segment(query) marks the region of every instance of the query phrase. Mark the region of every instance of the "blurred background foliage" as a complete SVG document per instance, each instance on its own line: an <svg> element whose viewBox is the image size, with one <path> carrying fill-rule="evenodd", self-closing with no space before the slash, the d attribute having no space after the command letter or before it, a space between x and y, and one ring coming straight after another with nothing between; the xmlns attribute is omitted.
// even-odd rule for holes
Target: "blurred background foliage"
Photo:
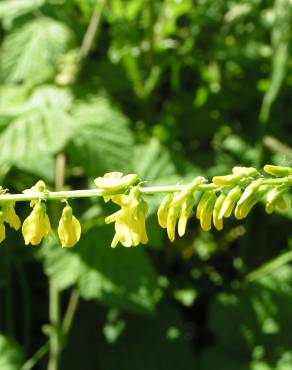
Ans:
<svg viewBox="0 0 292 370"><path fill-rule="evenodd" d="M56 175L56 159L61 152L66 156L65 189L92 188L93 178L110 171L135 172L150 184L173 184L201 175L208 177L225 173L238 164L260 166L266 162L282 165L292 165L291 106L292 66L291 52L292 0L0 0L1 81L0 92L0 175L2 186L16 193L30 187L41 178L53 189ZM71 330L64 345L60 366L61 370L127 370L208 370L292 370L292 319L291 210L268 217L259 205L245 221L228 220L223 232L202 232L196 220L192 217L186 236L170 245L164 233L157 225L155 212L161 197L147 197L150 207L147 222L150 245L130 249L109 247L114 230L104 224L104 217L113 209L99 200L77 200L70 202L83 227L83 237L73 250L62 250L55 238L37 248L25 248L21 235L9 232L0 250L0 370L46 369L47 363L46 341L49 304L48 281L53 282L61 293L61 313L65 312L68 302L80 297ZM49 211L53 224L58 221L60 206L51 202ZM16 205L22 219L29 213L28 205ZM43 351L35 365L27 361L41 347Z"/></svg>

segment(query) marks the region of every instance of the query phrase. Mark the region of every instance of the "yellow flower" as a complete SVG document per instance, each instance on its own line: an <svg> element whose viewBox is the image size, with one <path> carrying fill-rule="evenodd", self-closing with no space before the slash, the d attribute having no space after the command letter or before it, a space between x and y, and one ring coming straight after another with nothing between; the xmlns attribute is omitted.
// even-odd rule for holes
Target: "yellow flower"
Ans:
<svg viewBox="0 0 292 370"><path fill-rule="evenodd" d="M46 213L46 207L44 203L37 203L33 208L31 214L27 217L23 223L22 227L22 231L26 246L30 243L30 244L35 245L39 244L43 238L47 238L51 230L50 222L47 214Z"/></svg>
<svg viewBox="0 0 292 370"><path fill-rule="evenodd" d="M135 174L131 174L124 176L123 177L123 173L119 172L109 172L111 173L106 173L103 177L99 177L94 180L95 184L98 189L101 189L107 191L116 191L128 188L130 186L134 185L139 179L137 175Z"/></svg>
<svg viewBox="0 0 292 370"><path fill-rule="evenodd" d="M15 202L10 201L8 202L3 202L2 207L3 217L3 221L9 224L9 226L15 228L13 229L17 230L20 228L21 224L21 222L19 218L15 212L14 205L15 207Z"/></svg>
<svg viewBox="0 0 292 370"><path fill-rule="evenodd" d="M121 209L110 216L106 217L105 222L110 223L115 222L115 230L116 232L111 244L111 247L116 247L119 242L126 247L137 246L139 243L146 244L148 241L145 224L145 215L147 211L147 205L144 201L139 199L139 192L138 188L133 188L129 195L123 195L121 198Z"/></svg>
<svg viewBox="0 0 292 370"><path fill-rule="evenodd" d="M5 231L5 227L3 217L3 213L4 212L0 211L0 243L4 240L6 236Z"/></svg>
<svg viewBox="0 0 292 370"><path fill-rule="evenodd" d="M68 205L66 205L63 210L61 218L59 222L58 230L58 234L62 245L62 247L72 247L79 241L81 233L81 227L80 223L72 213L72 208Z"/></svg>

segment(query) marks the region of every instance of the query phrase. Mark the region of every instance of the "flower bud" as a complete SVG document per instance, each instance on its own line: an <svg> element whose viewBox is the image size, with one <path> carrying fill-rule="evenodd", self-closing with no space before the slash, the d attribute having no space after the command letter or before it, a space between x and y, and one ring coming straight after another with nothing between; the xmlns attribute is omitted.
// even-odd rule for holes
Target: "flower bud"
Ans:
<svg viewBox="0 0 292 370"><path fill-rule="evenodd" d="M217 185L230 185L238 183L241 179L258 174L258 172L255 168L251 167L234 167L232 170L232 174L223 176L217 176L213 177L212 181Z"/></svg>
<svg viewBox="0 0 292 370"><path fill-rule="evenodd" d="M189 197L189 198L185 200L185 201L182 205L180 214L178 222L178 233L181 238L185 233L186 229L186 226L194 205L194 201L193 197Z"/></svg>
<svg viewBox="0 0 292 370"><path fill-rule="evenodd" d="M213 223L216 229L220 231L221 230L223 229L223 220L222 216L221 219L219 216L221 208L226 198L226 195L223 193L222 192L216 200L213 211Z"/></svg>
<svg viewBox="0 0 292 370"><path fill-rule="evenodd" d="M207 181L204 177L199 176L195 178L190 184L186 185L186 189L179 192L174 195L173 200L171 204L171 206L179 206L189 197L190 197L199 185Z"/></svg>
<svg viewBox="0 0 292 370"><path fill-rule="evenodd" d="M238 219L242 219L246 217L257 202L259 202L264 195L267 191L269 186L265 185L261 185L255 192L242 203L237 203L237 205L235 211L235 217Z"/></svg>
<svg viewBox="0 0 292 370"><path fill-rule="evenodd" d="M286 209L287 205L283 197L283 196L288 190L287 186L283 185L281 185L274 188L267 194L267 203L265 207L266 212L270 214L273 212L276 206L280 208L281 209Z"/></svg>
<svg viewBox="0 0 292 370"><path fill-rule="evenodd" d="M173 194L168 194L168 195L164 197L161 203L157 212L158 221L160 226L163 228L167 228L167 219L170 205L173 199Z"/></svg>
<svg viewBox="0 0 292 370"><path fill-rule="evenodd" d="M207 201L203 205L200 212L200 223L201 227L204 231L208 231L211 229L211 225L213 210L216 200L216 196L214 192L211 192L210 196Z"/></svg>
<svg viewBox="0 0 292 370"><path fill-rule="evenodd" d="M239 186L236 186L236 187L229 191L224 202L222 206L219 214L219 218L221 218L226 217L226 218L230 217L233 210L238 200L241 196L242 192Z"/></svg>
<svg viewBox="0 0 292 370"><path fill-rule="evenodd" d="M220 186L221 185L232 185L238 183L244 176L244 174L240 173L236 174L235 174L220 176L214 176L212 180L213 183Z"/></svg>
<svg viewBox="0 0 292 370"><path fill-rule="evenodd" d="M292 169L291 167L287 167L271 165L265 165L264 167L264 171L269 174L278 177L283 177L287 176L292 175Z"/></svg>
<svg viewBox="0 0 292 370"><path fill-rule="evenodd" d="M81 227L80 223L77 219L72 213L72 208L68 205L66 205L63 210L61 218L59 222L58 229L58 234L63 248L64 247L72 247L79 241L81 233Z"/></svg>
<svg viewBox="0 0 292 370"><path fill-rule="evenodd" d="M170 207L167 218L167 231L168 237L171 242L173 242L175 238L175 232L176 224L179 214L180 210L179 207Z"/></svg>
<svg viewBox="0 0 292 370"><path fill-rule="evenodd" d="M198 206L197 204L196 214L196 218L199 219L200 219L202 210L205 206L209 199L212 195L212 192L206 192L208 191L204 192L199 201Z"/></svg>
<svg viewBox="0 0 292 370"><path fill-rule="evenodd" d="M238 167L233 167L232 172L232 173L237 174L243 174L244 176L245 177L254 176L258 174L258 172L256 168L252 167L242 167L236 166Z"/></svg>
<svg viewBox="0 0 292 370"><path fill-rule="evenodd" d="M262 179L258 179L247 186L241 196L238 202L238 206L239 205L243 203L250 197L255 193L256 193L259 188L261 185L263 180Z"/></svg>
<svg viewBox="0 0 292 370"><path fill-rule="evenodd" d="M46 213L46 207L44 203L38 202L33 208L31 214L27 217L23 223L22 227L22 231L26 246L30 243L30 244L35 245L39 244L43 238L47 238L51 230L50 222L47 214Z"/></svg>
<svg viewBox="0 0 292 370"><path fill-rule="evenodd" d="M119 172L113 172L109 173L106 173L103 177L99 177L94 180L96 187L99 189L107 191L116 191L123 190L135 184L136 184L139 179L139 177L135 174L131 174L124 176L123 177L123 173Z"/></svg>

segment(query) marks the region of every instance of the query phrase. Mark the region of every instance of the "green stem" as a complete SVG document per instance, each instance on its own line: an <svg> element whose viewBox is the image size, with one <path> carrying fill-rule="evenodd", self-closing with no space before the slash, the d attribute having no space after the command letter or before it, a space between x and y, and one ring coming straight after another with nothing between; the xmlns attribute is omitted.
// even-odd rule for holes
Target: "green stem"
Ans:
<svg viewBox="0 0 292 370"><path fill-rule="evenodd" d="M69 332L73 322L77 309L79 301L79 293L77 290L73 290L71 294L65 314L62 323L61 327L62 331L62 334L65 339ZM33 369L36 364L49 352L50 348L50 342L48 341L38 349L33 356L26 361L22 366L21 370L29 370Z"/></svg>
<svg viewBox="0 0 292 370"><path fill-rule="evenodd" d="M96 35L100 24L102 12L106 3L106 0L96 0L93 13L86 31L80 48L80 56L81 60L84 60L88 55L89 54L93 44Z"/></svg>
<svg viewBox="0 0 292 370"><path fill-rule="evenodd" d="M64 316L62 326L62 333L65 338L68 334L70 330L78 305L80 296L78 290L73 290L71 294L70 298L65 315Z"/></svg>
<svg viewBox="0 0 292 370"><path fill-rule="evenodd" d="M49 342L46 342L43 346L39 348L36 352L30 359L25 362L21 368L21 370L29 370L33 369L36 364L46 355L49 349Z"/></svg>
<svg viewBox="0 0 292 370"><path fill-rule="evenodd" d="M90 189L88 190L57 191L43 193L33 192L25 194L4 194L0 195L0 201L26 201L42 199L45 200L61 200L79 198L97 197L124 193L125 189L119 191L113 192L96 189ZM189 189L187 185L171 185L169 186L164 186L142 187L139 189L141 194L149 195L162 193L171 193ZM263 179L262 184L274 186L284 184L288 186L292 186L292 177L282 177L280 178L269 178ZM228 189L238 184L226 185L221 185L219 186L213 183L209 183L207 184L201 184L197 186L195 190L201 191L220 190L225 188ZM241 184L244 188L255 179L250 179L246 184Z"/></svg>
<svg viewBox="0 0 292 370"><path fill-rule="evenodd" d="M49 343L50 345L50 352L48 366L48 370L58 370L59 368L60 352L61 348L60 341L60 302L59 291L54 281L50 280L49 283L49 317L51 326Z"/></svg>
<svg viewBox="0 0 292 370"><path fill-rule="evenodd" d="M61 339L60 312L60 292L54 280L50 278L49 283L49 316L50 324L51 328L49 336L50 349L48 365L48 370L59 370L59 365L62 346ZM66 158L63 153L59 153L56 158L56 170L55 187L58 192L64 186L65 172ZM57 219L58 209L55 209L54 215L56 221Z"/></svg>

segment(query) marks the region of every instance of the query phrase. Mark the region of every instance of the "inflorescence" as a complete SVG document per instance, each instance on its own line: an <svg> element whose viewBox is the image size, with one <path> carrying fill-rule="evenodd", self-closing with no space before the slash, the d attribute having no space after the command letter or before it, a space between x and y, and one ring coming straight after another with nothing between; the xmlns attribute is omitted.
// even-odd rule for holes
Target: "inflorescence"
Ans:
<svg viewBox="0 0 292 370"><path fill-rule="evenodd" d="M245 218L256 204L262 200L265 204L265 211L270 214L277 208L286 209L287 203L285 196L289 191L292 184L292 168L267 165L263 169L270 177L265 176L253 167L234 167L231 174L223 176L215 176L210 183L203 177L197 177L189 184L184 185L149 187L143 187L140 178L135 174L124 175L120 172L111 172L95 179L96 190L84 190L57 192L49 192L44 182L39 180L32 188L23 191L23 194L9 194L6 189L0 189L0 243L5 239L5 223L16 230L20 229L21 222L14 209L16 201L30 201L31 213L24 221L22 225L22 233L26 245L37 245L44 239L48 238L52 232L49 218L46 212L46 200L62 199L65 203L58 226L58 234L62 247L72 247L79 241L81 233L81 226L68 202L68 198L75 198L97 196L103 196L105 202L111 201L121 208L105 218L105 223L115 223L115 234L110 246L115 247L120 243L127 247L136 246L141 243L145 245L148 241L145 222L148 207L143 195L162 193L166 194L162 200L157 213L159 225L167 230L167 234L170 241L174 241L177 232L181 238L185 233L188 220L194 213L204 231L209 231L213 225L219 231L223 229L223 220L233 215L240 220Z"/></svg>

